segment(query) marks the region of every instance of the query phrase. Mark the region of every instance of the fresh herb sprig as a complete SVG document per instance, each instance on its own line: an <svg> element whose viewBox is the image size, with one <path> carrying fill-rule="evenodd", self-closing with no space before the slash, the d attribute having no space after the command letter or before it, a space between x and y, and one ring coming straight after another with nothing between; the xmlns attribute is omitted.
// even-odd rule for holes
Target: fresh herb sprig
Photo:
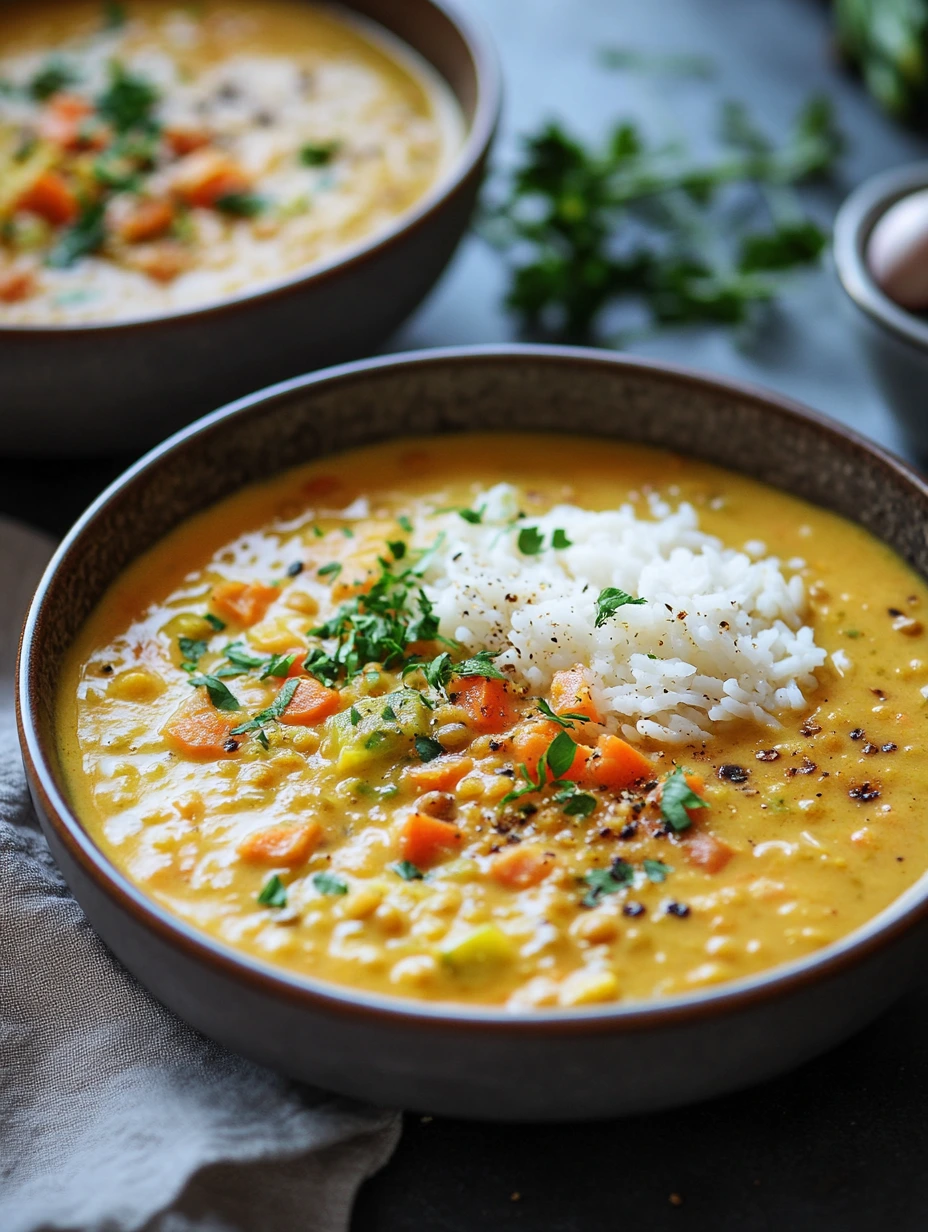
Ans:
<svg viewBox="0 0 928 1232"><path fill-rule="evenodd" d="M523 781L500 800L500 808L529 794L540 792L549 786L558 788L553 799L562 806L562 810L566 815L587 817L595 810L596 800L593 795L579 791L575 783L563 778L573 764L578 746L565 730L560 730L540 757L534 776L524 763L517 768Z"/></svg>
<svg viewBox="0 0 928 1232"><path fill-rule="evenodd" d="M609 311L629 303L643 310L652 327L700 322L742 325L778 293L781 272L817 261L826 243L825 232L803 213L791 187L831 173L843 144L827 98L813 98L802 108L784 142L775 146L754 129L741 106L724 107L721 139L725 151L712 161L695 161L676 146L651 145L634 121L618 121L602 148L590 146L553 121L524 139L522 156L500 198L486 210L484 233L506 256L511 274L507 303L529 330L559 338L604 340ZM762 231L744 220L745 189L753 193L768 217ZM739 214L729 209L728 189L735 191Z"/></svg>
<svg viewBox="0 0 928 1232"><path fill-rule="evenodd" d="M705 808L709 807L708 803L691 788L682 769L678 767L662 784L660 805L662 816L675 832L679 832L688 828L692 823L687 810Z"/></svg>

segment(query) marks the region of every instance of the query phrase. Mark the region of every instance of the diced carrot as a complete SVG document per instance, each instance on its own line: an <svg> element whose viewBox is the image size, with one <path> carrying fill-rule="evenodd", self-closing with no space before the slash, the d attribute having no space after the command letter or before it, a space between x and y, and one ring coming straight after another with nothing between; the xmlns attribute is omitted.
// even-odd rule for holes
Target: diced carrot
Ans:
<svg viewBox="0 0 928 1232"><path fill-rule="evenodd" d="M230 737L231 728L240 720L216 709L202 690L198 689L194 695L179 708L164 727L163 733L177 750L188 756L204 760L210 760L235 754L239 742Z"/></svg>
<svg viewBox="0 0 928 1232"><path fill-rule="evenodd" d="M505 681L483 677L473 676L455 679L448 688L451 701L464 709L475 730L486 733L500 733L512 727L518 717Z"/></svg>
<svg viewBox="0 0 928 1232"><path fill-rule="evenodd" d="M280 722L287 725L311 726L318 723L341 708L341 698L338 691L328 688L311 675L300 680L291 700L280 717Z"/></svg>
<svg viewBox="0 0 928 1232"><path fill-rule="evenodd" d="M207 130L190 126L174 126L164 130L164 137L174 154L181 156L189 154L209 144L211 140L211 135Z"/></svg>
<svg viewBox="0 0 928 1232"><path fill-rule="evenodd" d="M473 760L469 757L447 755L435 759L430 762L408 767L403 776L419 793L434 791L453 791L462 778L473 769Z"/></svg>
<svg viewBox="0 0 928 1232"><path fill-rule="evenodd" d="M171 281L189 268L191 261L191 254L189 249L179 242L169 239L164 239L150 243L139 244L129 251L126 258L126 263L156 281L165 283Z"/></svg>
<svg viewBox="0 0 928 1232"><path fill-rule="evenodd" d="M15 269L0 270L0 302L9 303L19 302L30 297L38 287L34 270L23 268Z"/></svg>
<svg viewBox="0 0 928 1232"><path fill-rule="evenodd" d="M238 853L246 861L257 864L294 865L305 862L318 846L322 835L322 827L315 821L294 825L282 824L250 833L238 846Z"/></svg>
<svg viewBox="0 0 928 1232"><path fill-rule="evenodd" d="M78 95L61 92L51 97L46 104L39 119L38 129L42 138L66 149L85 148L103 148L110 140L111 132L106 124L89 119L94 109L90 100Z"/></svg>
<svg viewBox="0 0 928 1232"><path fill-rule="evenodd" d="M19 199L17 203L18 208L39 215L54 225L66 225L74 221L79 213L79 204L76 196L63 177L54 171L46 171L39 176Z"/></svg>
<svg viewBox="0 0 928 1232"><path fill-rule="evenodd" d="M551 706L555 713L561 714L569 712L584 715L593 722L601 722L601 717L592 699L591 692L582 668L578 666L571 669L556 672L553 677L551 688Z"/></svg>
<svg viewBox="0 0 928 1232"><path fill-rule="evenodd" d="M307 650L305 646L291 648L286 654L292 654L296 656L287 672L288 678L300 677L306 674L303 665L307 655Z"/></svg>
<svg viewBox="0 0 928 1232"><path fill-rule="evenodd" d="M176 194L190 206L205 208L213 208L223 196L246 192L250 187L250 181L235 161L227 154L215 148L201 148L187 155L176 164L172 178L172 187Z"/></svg>
<svg viewBox="0 0 928 1232"><path fill-rule="evenodd" d="M263 619L269 606L281 594L278 589L260 582L248 583L237 581L218 582L212 589L212 603L222 616L244 626L250 626Z"/></svg>
<svg viewBox="0 0 928 1232"><path fill-rule="evenodd" d="M685 774L685 778L688 785L695 794L703 798L706 788L706 784L704 779L698 774Z"/></svg>
<svg viewBox="0 0 928 1232"><path fill-rule="evenodd" d="M513 737L513 752L516 762L524 765L532 776L537 775L539 762L555 738L563 729L551 720L539 720L520 725L516 730ZM578 782L585 776L587 766L592 751L588 746L577 744L572 764L566 771L560 774L560 779Z"/></svg>
<svg viewBox="0 0 928 1232"><path fill-rule="evenodd" d="M611 734L602 734L598 741L596 750L587 765L587 777L593 785L615 791L626 790L641 780L653 778L654 764L625 740Z"/></svg>
<svg viewBox="0 0 928 1232"><path fill-rule="evenodd" d="M174 209L168 201L151 199L139 202L126 217L119 222L117 229L120 238L129 243L134 243L153 239L161 235L169 229L174 219Z"/></svg>
<svg viewBox="0 0 928 1232"><path fill-rule="evenodd" d="M523 889L536 885L546 878L554 867L555 856L532 844L520 844L508 848L493 858L491 866L491 875L495 881L511 889Z"/></svg>
<svg viewBox="0 0 928 1232"><path fill-rule="evenodd" d="M449 854L459 848L463 840L463 836L460 830L455 824L437 819L424 813L412 813L402 827L400 835L400 845L403 858L414 864L419 868L427 868L441 859L443 855Z"/></svg>
<svg viewBox="0 0 928 1232"><path fill-rule="evenodd" d="M367 593L372 587L376 576L369 570L366 575L361 577L355 577L350 580L339 578L334 581L331 588L331 598L334 603L341 603L358 595Z"/></svg>
<svg viewBox="0 0 928 1232"><path fill-rule="evenodd" d="M707 832L699 832L684 841L685 857L688 863L701 868L710 873L715 873L724 868L735 853L733 849Z"/></svg>

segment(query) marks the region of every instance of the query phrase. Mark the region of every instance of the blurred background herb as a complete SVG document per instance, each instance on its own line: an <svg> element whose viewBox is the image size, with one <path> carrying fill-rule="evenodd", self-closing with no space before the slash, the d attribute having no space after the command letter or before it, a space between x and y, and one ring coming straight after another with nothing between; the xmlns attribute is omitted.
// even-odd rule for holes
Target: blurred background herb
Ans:
<svg viewBox="0 0 928 1232"><path fill-rule="evenodd" d="M834 20L838 47L848 61L858 68L869 91L886 110L900 118L913 119L928 115L928 0L834 0Z"/></svg>
<svg viewBox="0 0 928 1232"><path fill-rule="evenodd" d="M521 157L485 213L484 234L504 255L511 271L507 302L529 332L553 339L616 342L615 309L632 307L635 330L699 322L743 326L776 296L785 272L817 261L828 239L824 231L803 209L795 187L831 173L843 145L829 102L815 97L799 112L785 140L775 145L757 128L743 104L727 103L721 108L718 157L697 161L679 144L650 145L639 125L627 119L616 123L602 148L589 145L554 122L523 139Z"/></svg>

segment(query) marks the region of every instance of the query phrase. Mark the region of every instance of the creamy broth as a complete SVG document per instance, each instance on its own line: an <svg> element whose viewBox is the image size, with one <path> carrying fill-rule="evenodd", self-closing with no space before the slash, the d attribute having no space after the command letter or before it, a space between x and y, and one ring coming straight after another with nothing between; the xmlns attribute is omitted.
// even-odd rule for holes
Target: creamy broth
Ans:
<svg viewBox="0 0 928 1232"><path fill-rule="evenodd" d="M164 0L132 0L125 6L50 2L5 7L0 42L0 324L99 321L144 316L208 303L273 282L324 260L383 230L416 203L449 168L462 142L462 118L447 86L409 49L378 28L344 12L294 0L208 0L188 7Z"/></svg>
<svg viewBox="0 0 928 1232"><path fill-rule="evenodd" d="M417 998L527 1008L641 1000L698 990L806 956L853 930L893 902L926 868L924 737L928 664L922 627L926 587L893 553L854 524L754 481L695 460L630 445L539 436L475 435L386 444L327 459L246 490L180 527L121 576L88 622L65 665L58 702L59 742L74 808L107 856L161 906L229 946L291 971L351 986ZM555 505L612 511L624 502L648 517L656 499L693 505L702 529L733 548L759 540L804 587L805 621L825 655L803 707L778 714L779 726L742 720L715 723L707 739L673 744L635 736L597 712L580 677L536 692L513 672L499 679L453 673L474 651L429 637L409 644L391 664L362 661L333 676L331 638L311 633L354 603L356 616L385 573L401 577L429 543L431 517L484 516L474 502L500 482L518 493L521 531ZM577 745L576 772L560 767L535 791L539 749L561 762L566 737ZM421 618L415 574L407 583L409 610ZM678 789L686 813L669 811L670 792Z"/></svg>

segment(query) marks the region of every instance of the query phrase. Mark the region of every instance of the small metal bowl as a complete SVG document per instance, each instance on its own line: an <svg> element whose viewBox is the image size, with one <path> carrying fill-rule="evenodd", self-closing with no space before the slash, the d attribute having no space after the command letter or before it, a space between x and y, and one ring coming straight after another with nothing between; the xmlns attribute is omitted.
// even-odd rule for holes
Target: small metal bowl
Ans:
<svg viewBox="0 0 928 1232"><path fill-rule="evenodd" d="M876 223L896 201L928 186L928 161L893 169L865 181L844 201L834 225L833 254L838 279L853 305L858 334L872 364L890 406L900 422L913 449L921 458L928 458L928 315L919 315L897 306L879 287L871 274L866 258L869 240Z"/></svg>

